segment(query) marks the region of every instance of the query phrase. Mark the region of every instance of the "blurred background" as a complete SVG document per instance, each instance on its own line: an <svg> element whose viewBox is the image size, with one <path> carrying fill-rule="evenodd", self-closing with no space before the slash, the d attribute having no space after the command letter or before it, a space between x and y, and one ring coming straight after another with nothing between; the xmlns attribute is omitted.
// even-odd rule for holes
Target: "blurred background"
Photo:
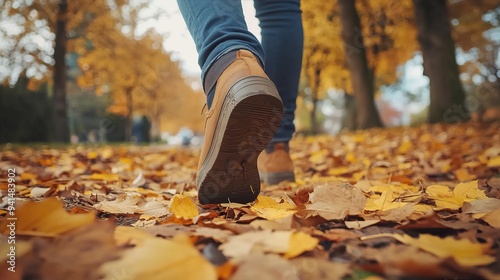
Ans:
<svg viewBox="0 0 500 280"><path fill-rule="evenodd" d="M134 142L138 143L165 142L172 144L197 145L203 133L205 97L201 90L196 50L175 1L146 0L0 0L0 143L68 142L85 143ZM305 38L303 64L296 115L297 134L338 133L342 131L384 126L407 126L427 123L494 120L500 118L500 6L498 0L362 0L312 1L303 0L302 4ZM254 17L253 0L242 0L249 30L260 38L258 22Z"/></svg>

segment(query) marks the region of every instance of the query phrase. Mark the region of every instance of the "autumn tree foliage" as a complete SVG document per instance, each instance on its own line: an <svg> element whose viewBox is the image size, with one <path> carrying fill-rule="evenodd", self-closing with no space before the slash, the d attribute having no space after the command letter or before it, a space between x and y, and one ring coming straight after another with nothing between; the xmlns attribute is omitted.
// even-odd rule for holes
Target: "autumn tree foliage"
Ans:
<svg viewBox="0 0 500 280"><path fill-rule="evenodd" d="M366 94L372 98L378 91L379 86L392 83L397 80L397 66L411 58L418 47L412 9L412 4L411 0L395 1L372 1L364 0L355 2L355 10L359 17L360 24L357 29L349 28L345 30L356 33L351 36L352 42L346 42L346 50L344 46L344 40L342 36L342 16L338 1L303 1L302 3L305 38L303 70L303 75L311 90L312 100L321 100L328 88L335 88L356 96L355 106L351 106L357 113L348 112L349 115L355 117L354 128L365 128L374 125L367 122L368 117L372 120L378 119L373 101L362 102L353 86L352 74L347 62L349 56L364 50L368 72L366 76L371 78L363 81L367 86ZM358 44L362 38L363 45ZM362 114L358 112L369 112Z"/></svg>
<svg viewBox="0 0 500 280"><path fill-rule="evenodd" d="M76 39L86 37L88 29L100 30L100 34L104 34L112 26L101 23L107 22L102 18L111 19L111 10L124 6L124 1L120 0L115 1L95 0L81 2L62 0L52 1L36 0L32 1L16 0L4 0L2 4L2 10L1 15L2 19L16 23L17 27L7 35L10 44L5 52L11 69L22 68L20 75L26 75L30 80L30 88L35 88L45 81L51 81L54 91L52 98L52 125L52 141L65 142L69 141L69 133L66 96L66 64L65 59L66 53L75 51L74 46L71 42ZM17 79L16 73L6 78Z"/></svg>
<svg viewBox="0 0 500 280"><path fill-rule="evenodd" d="M198 106L195 111L201 110L203 100L202 95L195 96L192 89L187 85L177 63L171 60L170 55L164 51L163 37L151 29L143 34L138 34L137 27L139 19L138 15L143 7L142 5L128 6L127 15L121 16L128 21L115 22L117 28L113 29L105 36L101 36L97 30L89 30L88 42L90 46L78 61L82 74L78 79L78 84L85 88L94 88L98 93L107 92L111 93L113 101L109 110L126 117L126 139L130 141L133 115L147 115L152 121L153 134L158 135L165 117L175 119L182 118L192 114L192 109L187 108L191 105ZM177 107L185 107L182 113ZM122 30L130 30L123 33Z"/></svg>

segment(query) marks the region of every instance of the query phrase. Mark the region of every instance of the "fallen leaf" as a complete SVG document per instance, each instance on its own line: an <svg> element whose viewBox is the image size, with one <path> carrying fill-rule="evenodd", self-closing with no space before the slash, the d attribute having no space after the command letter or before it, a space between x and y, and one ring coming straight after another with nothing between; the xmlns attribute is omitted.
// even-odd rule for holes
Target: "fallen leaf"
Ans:
<svg viewBox="0 0 500 280"><path fill-rule="evenodd" d="M199 215L199 211L196 205L192 199L191 197L181 194L175 194L171 201L170 210L173 214L174 214L176 218L190 220L194 218Z"/></svg>
<svg viewBox="0 0 500 280"><path fill-rule="evenodd" d="M227 241L230 237L234 235L233 232L216 228L200 227L199 227L194 230L193 235L197 236L201 236L214 239L215 241L223 243Z"/></svg>
<svg viewBox="0 0 500 280"><path fill-rule="evenodd" d="M456 197L460 197L464 199L464 201L471 201L476 199L480 199L487 198L487 197L482 189L481 191L478 187L478 181L476 180L477 181L472 181L465 183L460 183L456 185L453 191L453 193Z"/></svg>
<svg viewBox="0 0 500 280"><path fill-rule="evenodd" d="M326 219L342 219L349 215L357 215L361 213L366 203L366 198L360 190L345 182L341 181L333 181L317 186L309 196L311 204L306 204L306 208L311 215L318 215Z"/></svg>
<svg viewBox="0 0 500 280"><path fill-rule="evenodd" d="M284 255L284 257L290 259L295 257L307 251L311 251L319 244L319 240L313 237L306 233L298 231L300 232L294 232L291 237L289 243L290 243L289 248Z"/></svg>
<svg viewBox="0 0 500 280"><path fill-rule="evenodd" d="M414 238L408 235L392 234L379 234L377 235L367 236L360 238L363 240L381 237L391 237L403 243L414 246L442 258L452 257L458 264L465 266L487 265L495 261L494 257L485 254L491 245L478 243L473 243L467 239L455 239L452 237L448 237L442 238L428 234L420 234L418 238Z"/></svg>
<svg viewBox="0 0 500 280"><path fill-rule="evenodd" d="M380 220L367 220L365 221L346 221L344 222L347 228L354 229L360 229L376 224L380 222Z"/></svg>
<svg viewBox="0 0 500 280"><path fill-rule="evenodd" d="M229 238L228 242L223 244L218 248L228 257L239 257L247 255L253 252L285 253L290 249L290 239L292 235L292 231L277 231L263 230L261 231L252 231L233 236Z"/></svg>
<svg viewBox="0 0 500 280"><path fill-rule="evenodd" d="M500 167L500 156L496 156L488 160L487 166L491 168L496 167Z"/></svg>
<svg viewBox="0 0 500 280"><path fill-rule="evenodd" d="M141 209L137 204L142 200L142 197L138 195L125 195L127 194L119 196L115 201L103 201L94 205L95 209L100 211L117 214L129 214L140 213Z"/></svg>
<svg viewBox="0 0 500 280"><path fill-rule="evenodd" d="M103 275L103 279L113 280L118 279L149 279L153 280L174 279L217 279L217 273L215 268L209 262L205 260L191 243L189 243L188 238L184 236L179 237L169 240L158 238L145 239L143 244L125 251L122 258L116 261L104 263L99 270Z"/></svg>
<svg viewBox="0 0 500 280"><path fill-rule="evenodd" d="M329 261L313 258L300 257L292 260L291 261L294 267L294 271L296 271L296 277L299 279L311 279L334 280L341 280L351 272L350 264L346 263ZM295 279L290 277L286 279Z"/></svg>
<svg viewBox="0 0 500 280"><path fill-rule="evenodd" d="M44 196L50 189L50 188L35 187L31 189L30 196L32 198L39 198Z"/></svg>
<svg viewBox="0 0 500 280"><path fill-rule="evenodd" d="M101 264L119 258L120 249L116 245L113 237L115 225L112 221L95 221L94 223L83 226L69 233L57 237L53 239L38 239L35 243L33 252L25 275L29 275L31 279L70 279L75 280L98 279L100 276L97 269Z"/></svg>
<svg viewBox="0 0 500 280"><path fill-rule="evenodd" d="M296 212L295 210L295 206L287 202L279 203L269 196L259 195L256 200L255 204L251 206L250 210L254 211L257 216L264 218L268 220L276 220L284 218L292 215Z"/></svg>
<svg viewBox="0 0 500 280"><path fill-rule="evenodd" d="M232 276L231 280L254 280L259 279L274 280L293 279L297 279L297 272L291 262L275 255L259 253L251 253L253 254L243 255L237 263L238 268Z"/></svg>
<svg viewBox="0 0 500 280"><path fill-rule="evenodd" d="M153 201L149 201L146 203L141 207L140 208L140 212L146 215L154 216L155 217L162 217L167 215L171 212L168 211L166 204L165 206L162 202L155 200L151 200Z"/></svg>
<svg viewBox="0 0 500 280"><path fill-rule="evenodd" d="M492 198L486 198L482 199L479 199L468 202L465 202L463 206L462 207L462 212L465 213L473 214L480 213L489 213L494 211L498 209L500 209L500 199Z"/></svg>
<svg viewBox="0 0 500 280"><path fill-rule="evenodd" d="M16 223L16 233L20 235L45 236L55 236L92 223L95 219L95 212L90 212L83 214L70 214L66 212L61 201L56 198L49 198L39 202L28 201L17 209L15 218L17 218ZM8 232L7 224L12 221L4 220L1 224L0 228L3 229L2 233L7 234Z"/></svg>
<svg viewBox="0 0 500 280"><path fill-rule="evenodd" d="M106 173L94 173L87 177L91 180L97 180L111 182L117 181L120 179L118 174Z"/></svg>
<svg viewBox="0 0 500 280"><path fill-rule="evenodd" d="M117 226L114 232L114 238L116 242L117 246L132 245L138 245L142 244L145 239L149 238L153 238L154 236L143 230L137 228L125 226Z"/></svg>
<svg viewBox="0 0 500 280"><path fill-rule="evenodd" d="M493 211L481 218L483 220L491 226L498 229L499 227L500 229L500 209L496 209L498 210Z"/></svg>

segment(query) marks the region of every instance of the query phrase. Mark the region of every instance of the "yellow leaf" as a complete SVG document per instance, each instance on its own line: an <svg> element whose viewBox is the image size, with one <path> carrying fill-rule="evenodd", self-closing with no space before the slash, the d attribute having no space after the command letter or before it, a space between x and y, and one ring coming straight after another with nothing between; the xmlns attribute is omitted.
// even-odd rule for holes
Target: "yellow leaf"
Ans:
<svg viewBox="0 0 500 280"><path fill-rule="evenodd" d="M215 267L202 257L198 251L189 241L187 237L183 236L177 236L171 240L167 240L159 238L145 238L141 246L140 244L132 249L126 250L122 258L116 261L108 262L101 266L100 271L103 275L105 280L122 279L149 279L153 280L174 279L217 279L217 273Z"/></svg>
<svg viewBox="0 0 500 280"><path fill-rule="evenodd" d="M465 266L469 266L486 265L494 262L496 258L484 254L486 250L488 250L490 246L486 244L474 243L467 239L455 239L452 237L448 237L442 238L428 234L420 234L418 238L414 238L408 235L390 234L376 234L376 235L361 237L362 240L381 237L392 237L399 241L408 245L414 246L422 250L430 253L442 258L452 257L458 264Z"/></svg>
<svg viewBox="0 0 500 280"><path fill-rule="evenodd" d="M104 173L95 173L89 176L91 177L88 177L92 180L99 180L111 182L113 181L117 181L119 180L119 176L118 174Z"/></svg>
<svg viewBox="0 0 500 280"><path fill-rule="evenodd" d="M348 167L339 167L335 168L332 168L328 169L328 175L333 176L337 176L345 174L350 172L352 170Z"/></svg>
<svg viewBox="0 0 500 280"><path fill-rule="evenodd" d="M145 239L154 238L154 236L140 229L128 226L119 226L115 228L114 236L117 246L132 245L142 245Z"/></svg>
<svg viewBox="0 0 500 280"><path fill-rule="evenodd" d="M368 198L366 204L364 208L365 211L385 211L402 207L406 205L408 203L397 201L393 201L393 195L392 197L393 192L390 190L386 191L385 191L380 195L373 195ZM387 188L389 189L388 185Z"/></svg>
<svg viewBox="0 0 500 280"><path fill-rule="evenodd" d="M456 177L458 181L466 181L473 180L477 178L477 176L470 174L466 168L460 168L462 169L458 169L454 172Z"/></svg>
<svg viewBox="0 0 500 280"><path fill-rule="evenodd" d="M405 154L409 152L409 151L413 149L413 145L412 142L408 141L403 141L398 148L398 153L401 154Z"/></svg>
<svg viewBox="0 0 500 280"><path fill-rule="evenodd" d="M28 201L17 209L16 213L16 233L22 235L45 236L55 236L79 227L92 223L95 219L95 214L93 211L83 214L69 214L63 207L63 203L56 198L51 198L38 202ZM0 228L2 229L4 234L8 230L7 225L10 221L5 219Z"/></svg>
<svg viewBox="0 0 500 280"><path fill-rule="evenodd" d="M312 152L309 158L309 161L313 164L319 165L325 162L328 154L328 151L326 150L321 150L313 152Z"/></svg>
<svg viewBox="0 0 500 280"><path fill-rule="evenodd" d="M31 180L36 178L38 176L35 174L27 172L22 172L20 176L21 180Z"/></svg>
<svg viewBox="0 0 500 280"><path fill-rule="evenodd" d="M99 154L98 153L94 151L91 151L87 153L87 159L91 160L97 158Z"/></svg>
<svg viewBox="0 0 500 280"><path fill-rule="evenodd" d="M498 229L499 227L500 229L500 209L498 209L480 218L489 224L491 226Z"/></svg>
<svg viewBox="0 0 500 280"><path fill-rule="evenodd" d="M418 204L414 206L414 212L416 212L420 213L425 214L431 211L432 210L432 206L425 204Z"/></svg>
<svg viewBox="0 0 500 280"><path fill-rule="evenodd" d="M477 199L487 198L487 197L484 192L478 188L478 181L476 180L477 181L472 181L465 183L461 183L457 184L453 191L453 193L456 197L460 197L464 199L464 201L471 201Z"/></svg>
<svg viewBox="0 0 500 280"><path fill-rule="evenodd" d="M31 241L28 241L16 240L15 247L15 258L19 258L28 253L31 251L33 246ZM10 253L10 246L6 244L1 244L4 246L0 246L0 262L5 263L10 258L8 254ZM18 279L14 277L13 279Z"/></svg>
<svg viewBox="0 0 500 280"><path fill-rule="evenodd" d="M491 168L494 167L500 167L500 156L496 156L488 160L487 166Z"/></svg>
<svg viewBox="0 0 500 280"><path fill-rule="evenodd" d="M284 257L289 259L297 256L303 253L304 252L312 250L319 244L319 240L303 232L296 232L292 234L292 235L289 242L290 244L288 251L284 254Z"/></svg>
<svg viewBox="0 0 500 280"><path fill-rule="evenodd" d="M435 210L445 209L449 209L456 210L460 208L463 205L464 201L463 197L455 196L449 187L444 185L429 185L425 191L429 198L433 199L436 205Z"/></svg>
<svg viewBox="0 0 500 280"><path fill-rule="evenodd" d="M348 152L345 157L348 162L352 163L356 163L358 160L356 156L353 152Z"/></svg>
<svg viewBox="0 0 500 280"><path fill-rule="evenodd" d="M287 202L281 203L276 202L275 200L270 197L262 195L259 195L256 200L256 202L252 207L251 205L251 210L255 212L257 216L264 218L268 220L276 220L293 215L296 211L294 210L295 206Z"/></svg>
<svg viewBox="0 0 500 280"><path fill-rule="evenodd" d="M190 220L199 215L199 212L197 207L193 200L188 196L186 196L182 194L177 194L172 198L172 202L170 206L170 211L174 214L176 218L182 219L186 219Z"/></svg>

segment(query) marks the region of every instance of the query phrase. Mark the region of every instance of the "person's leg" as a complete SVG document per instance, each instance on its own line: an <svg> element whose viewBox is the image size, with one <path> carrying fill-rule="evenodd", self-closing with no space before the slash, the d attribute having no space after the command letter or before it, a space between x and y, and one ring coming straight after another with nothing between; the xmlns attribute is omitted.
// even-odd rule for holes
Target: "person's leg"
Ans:
<svg viewBox="0 0 500 280"><path fill-rule="evenodd" d="M201 77L204 90L207 96L207 104L209 108L213 97L214 85L217 78L221 73L234 59L236 51L242 49L249 50L263 63L264 53L260 43L254 35L248 31L241 4L241 0L178 0L178 5L190 33L195 43L198 54L198 63L202 71ZM212 67L218 60L220 62L214 67Z"/></svg>
<svg viewBox="0 0 500 280"><path fill-rule="evenodd" d="M262 41L262 45L264 52L264 56L265 72L275 84L284 103L284 115L279 128L272 141L273 143L282 142L288 142L295 131L294 120L302 60L303 48L303 30L300 6L300 0L254 0L254 4L256 11L256 16L260 22Z"/></svg>
<svg viewBox="0 0 500 280"><path fill-rule="evenodd" d="M262 68L263 52L259 42L247 29L244 19L240 0L178 0L178 4L199 52L199 63L202 70L203 87L207 95L207 102L209 109L206 115L204 142L200 157L196 181L200 203L245 202L254 201L260 191L260 180L257 168L257 157L270 141L278 128L283 112L283 104L276 88Z"/></svg>
<svg viewBox="0 0 500 280"><path fill-rule="evenodd" d="M282 181L294 181L293 163L290 158L288 143L295 131L294 120L302 60L303 46L303 30L300 6L300 0L276 0L272 1L262 0L254 0L256 15L260 22L262 41L264 52L265 71L269 77L275 84L284 103L284 115L279 128L269 145L259 158L259 169L261 178L268 184L276 184Z"/></svg>

